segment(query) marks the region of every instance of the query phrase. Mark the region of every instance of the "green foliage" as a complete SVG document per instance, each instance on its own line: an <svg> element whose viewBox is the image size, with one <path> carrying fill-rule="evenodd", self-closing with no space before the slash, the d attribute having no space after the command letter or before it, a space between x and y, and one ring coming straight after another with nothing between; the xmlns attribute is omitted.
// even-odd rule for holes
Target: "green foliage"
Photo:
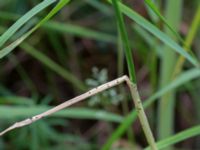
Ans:
<svg viewBox="0 0 200 150"><path fill-rule="evenodd" d="M185 0L182 7L177 1L146 0L140 4L133 1L110 0L106 1L92 0L77 1L61 0L26 1L17 0L13 1L7 0L0 3L0 53L0 130L4 129L11 124L27 117L31 117L82 93L87 90L95 87L117 77L128 73L132 81L136 84L136 75L140 96L144 99L143 106L149 119L152 130L156 136L158 149L168 148L174 145L174 149L200 149L199 139L200 129L198 125L200 121L199 100L199 79L200 75L199 64L199 44L200 6L198 0L191 1ZM128 88L120 86L109 90L90 98L74 107L65 109L27 127L13 131L0 138L0 149L14 149L18 150L28 149L32 150L47 149L53 149L88 150L100 149L104 150L117 149L123 150L130 149L138 149L142 147L149 150L142 134L142 130L136 122L137 113L133 107ZM170 98L169 93L173 94L172 101L176 107L170 106L168 111L177 113L176 120L170 120L176 115L172 113L172 118L163 117L156 110L162 97L164 108L166 101ZM166 131L176 129L173 134L160 140L156 129L159 124L163 124L162 131L169 122L172 126ZM157 120L159 114L163 119ZM164 112L168 110L161 108ZM179 15L184 17L179 19ZM165 60L165 65L161 64ZM166 83L160 86L162 82ZM125 51L125 59L123 53Z"/></svg>

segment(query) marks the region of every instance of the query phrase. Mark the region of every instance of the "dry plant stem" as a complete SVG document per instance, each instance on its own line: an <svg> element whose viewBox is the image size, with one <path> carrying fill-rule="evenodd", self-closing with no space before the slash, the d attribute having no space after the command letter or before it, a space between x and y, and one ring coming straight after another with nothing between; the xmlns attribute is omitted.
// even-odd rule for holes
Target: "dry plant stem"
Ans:
<svg viewBox="0 0 200 150"><path fill-rule="evenodd" d="M140 121L146 137L149 144L152 149L153 150L157 150L157 149L154 138L152 133L146 116L144 111L136 85L132 83L126 75L125 75L121 77L92 89L87 92L69 100L47 111L32 117L24 120L20 122L17 122L2 132L1 131L0 136L4 135L7 132L16 128L19 128L33 123L34 122L43 118L50 115L63 109L70 106L83 100L99 93L110 88L120 84L124 82L126 82L129 88L130 88L131 94L133 98L134 103L138 113L139 119Z"/></svg>
<svg viewBox="0 0 200 150"><path fill-rule="evenodd" d="M131 82L129 81L131 80L127 80L127 83L130 89L131 93L131 95L133 99L136 109L140 122L141 125L146 137L147 141L149 144L152 150L158 150L157 146L156 146L154 137L150 128L150 126L144 110L140 98L137 88L137 86Z"/></svg>

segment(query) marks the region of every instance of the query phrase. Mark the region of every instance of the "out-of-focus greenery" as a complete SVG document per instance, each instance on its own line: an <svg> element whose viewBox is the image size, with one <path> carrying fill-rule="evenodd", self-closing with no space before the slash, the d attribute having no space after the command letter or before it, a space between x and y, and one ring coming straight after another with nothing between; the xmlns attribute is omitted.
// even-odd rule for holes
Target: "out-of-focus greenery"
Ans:
<svg viewBox="0 0 200 150"><path fill-rule="evenodd" d="M22 0L0 0L0 7L0 108L0 130L4 129L13 123L42 112L82 93L89 89L109 81L129 72L132 82L136 80L140 95L145 100L143 104L159 148L176 149L200 149L199 137L200 129L198 125L200 121L199 80L200 73L199 66L200 14L200 4L198 0L191 1L187 0L170 1L153 0L117 1L123 16L121 26L119 20L120 16L116 16L111 0L84 0L80 1L58 0L32 0L28 1ZM140 149L145 147L149 149L140 124L136 121L137 115L131 100L129 89L125 85L120 85L82 102L26 127L12 131L0 138L0 149L10 150L12 149L21 150L25 149L36 150L54 149L59 150L121 150ZM129 39L125 39L127 30ZM122 28L126 26L126 31Z"/></svg>

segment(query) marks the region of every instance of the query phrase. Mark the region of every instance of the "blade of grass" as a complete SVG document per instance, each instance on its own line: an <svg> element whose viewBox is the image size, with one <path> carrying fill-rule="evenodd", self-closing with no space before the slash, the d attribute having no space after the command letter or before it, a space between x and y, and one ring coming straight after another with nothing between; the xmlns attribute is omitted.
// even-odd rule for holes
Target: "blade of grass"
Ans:
<svg viewBox="0 0 200 150"><path fill-rule="evenodd" d="M162 149L175 144L190 138L200 135L200 125L196 126L195 126L180 132L181 133L178 133L172 136L158 142L157 143L158 148L161 149ZM145 150L150 150L150 147L146 147L148 148L145 148Z"/></svg>
<svg viewBox="0 0 200 150"><path fill-rule="evenodd" d="M19 19L5 32L0 36L0 46L1 48L3 44L16 33L18 29L19 29L27 22L37 14L56 1L57 0L44 0L29 11Z"/></svg>
<svg viewBox="0 0 200 150"><path fill-rule="evenodd" d="M38 23L28 32L18 39L6 47L4 48L0 51L0 59L1 59L7 55L13 50L20 44L35 31L41 26L45 23L59 11L63 7L68 3L71 1L69 0L60 0L56 6L48 13L46 17L45 17Z"/></svg>
<svg viewBox="0 0 200 150"><path fill-rule="evenodd" d="M124 56L122 38L120 35L121 34L120 31L119 24L117 27L118 40L117 41L117 55L118 55L117 59L118 65L117 63L118 76L120 76L124 75ZM131 128L127 129L127 135L129 142L133 144L134 146L135 141L134 132L132 128L130 127ZM129 107L128 103L128 99L124 99L122 102L122 108L123 114L125 117L128 113L128 107ZM122 89L122 86L119 87L120 93L123 93L125 96L125 91L123 87Z"/></svg>
<svg viewBox="0 0 200 150"><path fill-rule="evenodd" d="M97 31L84 27L73 24L66 23L62 23L55 21L48 21L48 23L42 25L41 27L45 29L49 29L50 30L55 31L62 34L65 33L74 35L82 37L90 38L96 40L107 42L112 42L113 44L116 40L117 39L113 36L106 33L101 32ZM21 16L19 16L19 15L2 11L0 11L0 18L1 18L5 20L10 20L14 21ZM37 17L35 20L39 20Z"/></svg>
<svg viewBox="0 0 200 150"><path fill-rule="evenodd" d="M35 49L33 49L35 48L26 43L22 43L20 47L26 52L38 60L50 69L62 77L67 81L72 83L76 88L82 91L86 90L88 88L85 85L72 74L65 69L61 67L61 66L57 64L49 58L43 54L39 51Z"/></svg>
<svg viewBox="0 0 200 150"><path fill-rule="evenodd" d="M131 81L127 80L127 83L130 89L133 99L138 115L140 122L148 143L152 149L153 150L157 150L157 148L155 144L155 142L150 126L143 108L137 88L135 71L134 64L132 56L132 53L130 45L128 38L128 35L126 31L125 25L122 14L119 8L118 4L118 0L112 0L112 3L115 11L116 17L118 24L119 29L122 42L125 50L126 60L127 62L130 79L130 80Z"/></svg>
<svg viewBox="0 0 200 150"><path fill-rule="evenodd" d="M183 56L190 62L194 65L194 66L199 67L199 63L194 57L189 54L178 44L167 35L161 31L155 26L140 15L133 10L128 7L125 5L119 2L119 7L123 13L138 24L145 29L151 33L164 43L170 47L178 53ZM110 2L111 2L111 0L107 0Z"/></svg>
<svg viewBox="0 0 200 150"><path fill-rule="evenodd" d="M148 107L161 97L163 95L170 91L171 91L192 80L200 77L200 70L198 69L192 69L183 73L179 76L177 78L162 89L158 91L149 98L144 102L144 108L146 108ZM129 128L135 120L137 116L136 111L134 110L132 111L131 111L119 126L112 134L104 145L103 144L102 150L106 150L110 149L113 143L118 139L126 132L127 128Z"/></svg>
<svg viewBox="0 0 200 150"><path fill-rule="evenodd" d="M161 98L161 99L158 104L158 127L157 125L158 137L159 139L163 139L173 134L174 130L174 122L175 116L174 112L175 106L175 96L176 92L175 90L164 94ZM163 56L161 60L160 71L160 87L162 88L169 84L168 83L172 81L172 75L174 71L174 66L176 62L177 58L177 56L175 52L170 48L168 46L164 46ZM172 0L168 0L166 4L165 12L165 16L174 29L172 30L178 31L180 26L182 10L182 0L175 0L177 1ZM164 30L166 34L176 41L177 41L177 39L174 35L169 28L165 27Z"/></svg>
<svg viewBox="0 0 200 150"><path fill-rule="evenodd" d="M114 122L119 123L123 121L123 117L109 112L99 110L83 108L67 108L67 109L60 111L50 116L51 117L57 117L77 119L86 119L101 120ZM8 106L0 106L0 119L9 119L24 118L35 115L50 109L53 107L43 106L35 106L27 107L20 106L16 107Z"/></svg>
<svg viewBox="0 0 200 150"><path fill-rule="evenodd" d="M59 65L42 53L27 43L23 43L23 44L19 46L30 55L35 58L41 62L50 69L62 77L67 81L72 83L75 87L81 91L83 91L87 89L87 87L77 78L65 69ZM13 62L14 60L14 56L10 59L12 59ZM22 71L21 73L23 73Z"/></svg>
<svg viewBox="0 0 200 150"><path fill-rule="evenodd" d="M0 104L13 104L17 105L15 104L20 105L33 105L33 101L30 99L25 97L13 96L1 96L0 99Z"/></svg>
<svg viewBox="0 0 200 150"><path fill-rule="evenodd" d="M66 33L73 34L78 36L82 36L88 38L94 39L96 40L110 42L114 43L116 40L117 39L113 36L108 34L95 31L94 31L90 29L84 28L80 26L78 26L74 24L65 24L59 23L52 21L44 25L44 27L50 30L54 30L60 33Z"/></svg>
<svg viewBox="0 0 200 150"><path fill-rule="evenodd" d="M186 51L190 51L190 48L195 36L196 35L200 25L200 4L199 4L195 15L191 25L191 27L188 34L187 35L185 41L184 49L186 49ZM184 61L185 63L185 58L181 56L180 55L176 63L173 75L173 78L175 78L181 71L183 67Z"/></svg>
<svg viewBox="0 0 200 150"><path fill-rule="evenodd" d="M109 17L112 13L109 7L101 2L102 1L90 0L86 0L84 1L97 9L106 15L109 15Z"/></svg>
<svg viewBox="0 0 200 150"><path fill-rule="evenodd" d="M181 36L180 36L176 30L175 31L172 24L169 24L169 20L168 20L163 16L161 14L156 6L152 1L153 0L145 0L145 2L151 9L164 23L169 29L182 43L183 45L184 41Z"/></svg>
<svg viewBox="0 0 200 150"><path fill-rule="evenodd" d="M125 28L125 24L123 18L123 17L119 9L119 7L116 1L117 0L112 0L113 5L115 10L116 16L118 23L120 34L123 45L123 46L125 50L126 59L128 67L130 79L133 83L136 83L136 79L135 70L134 64L132 56L132 53L130 45L128 38L128 35Z"/></svg>

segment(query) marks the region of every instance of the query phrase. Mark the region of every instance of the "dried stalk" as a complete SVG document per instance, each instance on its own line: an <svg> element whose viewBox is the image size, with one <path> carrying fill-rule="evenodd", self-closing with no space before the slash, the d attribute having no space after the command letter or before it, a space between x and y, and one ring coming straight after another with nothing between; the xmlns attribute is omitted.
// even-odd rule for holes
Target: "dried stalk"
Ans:
<svg viewBox="0 0 200 150"><path fill-rule="evenodd" d="M110 88L120 84L124 82L126 82L131 92L131 95L133 99L138 115L141 125L145 134L147 140L152 150L157 150L157 149L154 138L152 133L146 116L144 111L136 85L131 82L129 78L125 75L112 81L108 82L90 90L87 92L69 100L47 111L32 117L19 122L17 122L2 132L1 131L0 136L4 135L6 133L11 130L25 126L31 124L36 121L48 116L65 108L70 106L83 100L99 93Z"/></svg>

